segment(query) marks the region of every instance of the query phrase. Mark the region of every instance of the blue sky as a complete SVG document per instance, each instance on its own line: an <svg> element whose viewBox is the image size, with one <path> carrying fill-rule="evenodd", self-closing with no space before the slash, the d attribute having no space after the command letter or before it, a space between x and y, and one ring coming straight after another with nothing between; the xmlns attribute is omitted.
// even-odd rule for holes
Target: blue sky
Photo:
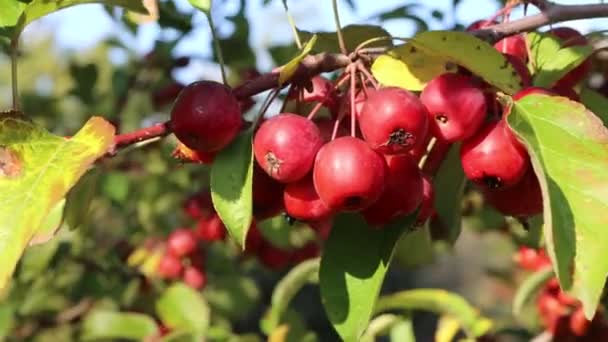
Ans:
<svg viewBox="0 0 608 342"><path fill-rule="evenodd" d="M110 19L99 5L81 5L58 12L48 16L32 25L26 32L24 39L46 33L54 34L59 49L87 49L104 37L119 35L141 54L148 52L159 33L158 26L154 23L142 25L135 39L125 34L123 30ZM250 19L251 29L250 41L260 58L258 67L262 70L267 70L273 65L265 49L270 46L291 41L291 31L286 20L280 0L273 0L269 5L263 6L261 1L248 1L247 13ZM312 31L324 30L329 31L334 28L331 1L298 1L292 0L287 2L299 28ZM373 14L389 10L406 3L402 0L357 0L357 11L352 11L344 1L340 6L342 25L354 23L370 23L369 18ZM196 14L194 20L197 28L180 43L176 50L176 54L210 56L211 38L204 15ZM449 16L452 0L435 0L431 1L409 1L426 4L417 10L421 17L426 18L432 29L440 29L452 23L454 19ZM466 23L491 16L498 8L495 2L490 0L463 0L455 13L456 18L461 22ZM219 71L202 62L196 62L188 71L177 76L185 82L203 77L219 79ZM403 20L395 20L386 22L384 26L393 36L410 37L414 31L413 24ZM583 31L608 29L608 19L595 19L590 21L576 21L567 24ZM223 1L221 5L214 9L215 17L220 18L234 11L234 5L239 1ZM442 22L429 16L429 8L442 10L448 14ZM557 2L573 4L600 2L599 0L561 0ZM177 4L181 10L188 11L192 10L187 0L178 0ZM230 26L220 20L217 25L224 30L230 30ZM516 18L522 15L521 11L516 11L511 18Z"/></svg>

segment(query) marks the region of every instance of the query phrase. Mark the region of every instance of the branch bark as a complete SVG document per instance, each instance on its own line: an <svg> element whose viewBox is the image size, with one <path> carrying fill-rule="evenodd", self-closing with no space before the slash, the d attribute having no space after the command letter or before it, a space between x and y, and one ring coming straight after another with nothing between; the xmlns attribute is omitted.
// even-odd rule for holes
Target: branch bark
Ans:
<svg viewBox="0 0 608 342"><path fill-rule="evenodd" d="M513 21L492 26L473 32L477 36L494 42L508 36L524 32L531 31L549 24L573 20L604 17L608 17L608 4L561 5L546 1L527 1L544 10L541 13L529 16Z"/></svg>
<svg viewBox="0 0 608 342"><path fill-rule="evenodd" d="M579 19L585 19L603 17L608 17L608 4L561 5L545 0L529 0L525 1L542 9L541 13L505 23L495 25L479 30L470 33L493 43L505 37L523 32L531 31L549 24ZM346 67L354 59L344 54L321 53L316 55L310 55L303 59L297 71L291 79L290 83L302 81L323 72L329 72ZM165 122L146 128L116 136L114 152L135 143L165 136L171 133L169 123ZM277 88L280 68L276 68L273 72L264 74L254 79L247 81L233 90L238 99L244 99L270 89Z"/></svg>

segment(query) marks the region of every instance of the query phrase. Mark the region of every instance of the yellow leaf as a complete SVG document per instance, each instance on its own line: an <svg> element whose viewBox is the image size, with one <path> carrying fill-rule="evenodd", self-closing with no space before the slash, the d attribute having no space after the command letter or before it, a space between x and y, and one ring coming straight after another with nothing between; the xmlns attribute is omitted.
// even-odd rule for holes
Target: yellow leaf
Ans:
<svg viewBox="0 0 608 342"><path fill-rule="evenodd" d="M297 70L300 63L310 52L314 46L317 40L317 35L313 35L312 37L306 44L298 55L286 64L283 67L280 72L279 79L279 86L283 85L286 81L290 79Z"/></svg>
<svg viewBox="0 0 608 342"><path fill-rule="evenodd" d="M372 73L380 83L386 86L395 86L414 91L421 91L431 79L445 72L455 72L457 68L455 64L451 63L447 58L427 54L420 50L415 48L412 44L406 44L391 50L386 54L378 57L372 66Z"/></svg>

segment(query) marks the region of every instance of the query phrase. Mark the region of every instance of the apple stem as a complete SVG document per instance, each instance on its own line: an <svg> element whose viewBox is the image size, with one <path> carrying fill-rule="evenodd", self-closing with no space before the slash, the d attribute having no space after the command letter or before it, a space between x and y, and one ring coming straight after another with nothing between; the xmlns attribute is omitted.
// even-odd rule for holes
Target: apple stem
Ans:
<svg viewBox="0 0 608 342"><path fill-rule="evenodd" d="M333 8L334 18L336 26L336 30L340 49L343 54L347 54L348 53L342 31L340 22L338 9L337 0L332 0L332 4Z"/></svg>
<svg viewBox="0 0 608 342"><path fill-rule="evenodd" d="M112 149L108 154L111 156L115 155L118 150L139 142L146 141L163 137L171 133L170 123L168 122L158 123L149 127L142 128L134 131L121 134L115 136L114 141L114 145Z"/></svg>
<svg viewBox="0 0 608 342"><path fill-rule="evenodd" d="M447 142L436 140L432 148L427 155L422 167L422 170L424 174L432 178L436 173L440 167L448 152L452 144Z"/></svg>
<svg viewBox="0 0 608 342"><path fill-rule="evenodd" d="M313 108L310 112L308 116L307 117L308 120L312 120L314 117L319 111L323 105L323 102L318 102Z"/></svg>
<svg viewBox="0 0 608 342"><path fill-rule="evenodd" d="M357 66L358 70L362 72L370 83L374 86L375 89L379 89L380 86L373 76L362 63L357 63Z"/></svg>
<svg viewBox="0 0 608 342"><path fill-rule="evenodd" d="M12 109L15 111L19 111L20 107L19 95L18 84L18 37L16 37L11 40L10 50L11 49L10 55L11 65L11 75L12 97Z"/></svg>
<svg viewBox="0 0 608 342"><path fill-rule="evenodd" d="M223 83L227 85L227 79L225 69L225 64L221 47L219 42L219 38L216 31L212 15L210 9L209 11L205 11L208 21L209 26L212 34L214 47L216 52L217 57L220 64L220 69L222 77Z"/></svg>
<svg viewBox="0 0 608 342"><path fill-rule="evenodd" d="M356 112L355 114L356 108L355 102L356 82L356 71L351 69L350 72L350 89L349 93L350 97L350 106L351 128L351 136L354 137L356 136Z"/></svg>
<svg viewBox="0 0 608 342"><path fill-rule="evenodd" d="M332 141L336 138L338 130L340 124L342 119L342 115L339 115L337 119L335 121L332 133L331 139Z"/></svg>
<svg viewBox="0 0 608 342"><path fill-rule="evenodd" d="M270 92L264 101L259 111L254 120L252 127L254 128L258 125L259 121L264 115L272 103L276 98L280 92L280 88L275 88L274 90Z"/></svg>

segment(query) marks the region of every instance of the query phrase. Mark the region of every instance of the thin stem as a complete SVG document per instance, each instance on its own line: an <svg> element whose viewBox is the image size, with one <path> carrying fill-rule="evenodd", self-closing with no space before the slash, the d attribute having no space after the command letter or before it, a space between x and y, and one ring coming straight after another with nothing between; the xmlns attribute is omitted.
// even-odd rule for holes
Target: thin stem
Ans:
<svg viewBox="0 0 608 342"><path fill-rule="evenodd" d="M139 142L160 138L165 136L171 133L170 122L162 122L149 127L138 129L138 130L122 134L116 135L114 139L114 148L108 153L111 155L115 155L118 150Z"/></svg>
<svg viewBox="0 0 608 342"><path fill-rule="evenodd" d="M314 117L319 111L322 108L323 104L322 102L318 102L313 108L310 112L308 116L307 117L308 120L312 120Z"/></svg>
<svg viewBox="0 0 608 342"><path fill-rule="evenodd" d="M366 67L359 63L357 66L358 70L362 72L365 76L369 82L371 82L374 87L374 88L379 89L380 86L373 76L367 69Z"/></svg>
<svg viewBox="0 0 608 342"><path fill-rule="evenodd" d="M351 68L350 73L350 106L351 128L351 136L354 137L356 136L356 117L355 110L356 112L355 98L356 84L356 80L355 76L356 72L353 68Z"/></svg>
<svg viewBox="0 0 608 342"><path fill-rule="evenodd" d="M259 121L264 115L266 111L267 111L271 104L276 98L281 90L279 88L275 88L267 97L263 103L261 108L257 115L256 116L254 122L252 126L254 128L258 125Z"/></svg>
<svg viewBox="0 0 608 342"><path fill-rule="evenodd" d="M359 75L360 81L362 86L362 90L366 99L368 97L367 86L366 81L362 73L357 74Z"/></svg>
<svg viewBox="0 0 608 342"><path fill-rule="evenodd" d="M282 2L287 16L288 22L292 30L292 34L293 34L295 42L299 50L303 49L302 48L302 44L296 27L295 22L288 9L287 2L287 0L283 0Z"/></svg>
<svg viewBox="0 0 608 342"><path fill-rule="evenodd" d="M225 69L225 64L224 60L223 55L215 27L212 16L211 11L206 12L209 25L213 38L213 42L217 57L220 64L222 79L224 84L227 84L227 79Z"/></svg>
<svg viewBox="0 0 608 342"><path fill-rule="evenodd" d="M10 47L11 51L10 55L11 63L11 75L12 97L12 109L15 111L19 111L20 107L19 95L18 82L18 37L16 37L11 40L11 45Z"/></svg>
<svg viewBox="0 0 608 342"><path fill-rule="evenodd" d="M387 41L397 40L405 42L406 42L410 39L404 38L387 36L383 36L381 37L377 37L369 39L363 42L356 47L354 51L357 53L368 45L376 42Z"/></svg>
<svg viewBox="0 0 608 342"><path fill-rule="evenodd" d="M335 121L332 133L331 139L332 141L336 138L339 126L341 122L342 118L343 115L339 115L337 119Z"/></svg>
<svg viewBox="0 0 608 342"><path fill-rule="evenodd" d="M332 0L332 2L334 17L338 39L340 49L343 54L347 54L348 52L345 43L341 28L338 9L337 0Z"/></svg>

